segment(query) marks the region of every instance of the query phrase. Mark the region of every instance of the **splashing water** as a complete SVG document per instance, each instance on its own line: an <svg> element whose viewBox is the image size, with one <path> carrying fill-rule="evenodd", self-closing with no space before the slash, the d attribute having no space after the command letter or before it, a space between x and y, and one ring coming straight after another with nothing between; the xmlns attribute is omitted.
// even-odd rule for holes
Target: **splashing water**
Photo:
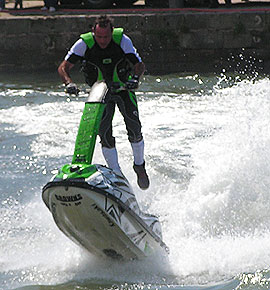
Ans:
<svg viewBox="0 0 270 290"><path fill-rule="evenodd" d="M68 98L58 88L51 92L45 88L11 88L5 85L0 95L1 116L3 121L0 125L1 135L0 140L2 172L0 179L1 185L0 289L10 289L26 285L70 283L70 281L92 281L99 283L138 283L138 288L151 287L147 283L163 286L184 284L189 289L200 289L189 285L208 285L213 282L220 289L244 289L245 285L255 285L254 290L263 281L267 288L267 268L270 263L269 184L270 99L268 95L270 84L268 79L253 81L244 80L225 86L217 77L191 76L146 77L138 96L140 113L146 146L145 151L146 166L151 179L151 188L146 192L140 191L137 187L132 165L131 151L121 115L117 113L114 120L114 129L121 166L133 187L142 210L158 215L162 224L163 237L171 252L167 260L159 259L122 263L111 261L102 261L86 253L63 235L56 227L49 212L41 200L41 189L50 178L54 170L71 161L78 126L86 95L74 99ZM100 148L97 143L94 162L104 164ZM226 284L231 277L237 278L240 283Z"/></svg>

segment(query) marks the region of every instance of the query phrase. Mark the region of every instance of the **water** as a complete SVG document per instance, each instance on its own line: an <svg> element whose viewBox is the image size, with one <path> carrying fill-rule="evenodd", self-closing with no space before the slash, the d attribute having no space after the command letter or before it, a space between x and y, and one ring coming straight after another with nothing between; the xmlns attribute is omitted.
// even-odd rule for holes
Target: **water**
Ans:
<svg viewBox="0 0 270 290"><path fill-rule="evenodd" d="M57 75L1 75L0 80L0 159L1 163L0 188L0 289L49 290L93 289L131 290L146 289L209 290L270 289L270 210L269 188L270 164L270 80L265 77L250 80L244 77L231 76L195 75L146 76L138 94L140 112L146 146L145 151L147 168L151 179L150 189L144 192L138 189L132 167L132 156L121 115L117 113L114 120L114 129L122 169L134 188L139 204L144 211L158 215L162 224L164 242L170 247L170 254L167 260L157 257L143 261L121 262L98 260L73 243L58 230L41 198L41 191L57 168L72 161L75 138L87 93L70 98L63 93ZM97 143L94 159L96 163L105 164L100 148ZM84 88L80 75L74 78Z"/></svg>

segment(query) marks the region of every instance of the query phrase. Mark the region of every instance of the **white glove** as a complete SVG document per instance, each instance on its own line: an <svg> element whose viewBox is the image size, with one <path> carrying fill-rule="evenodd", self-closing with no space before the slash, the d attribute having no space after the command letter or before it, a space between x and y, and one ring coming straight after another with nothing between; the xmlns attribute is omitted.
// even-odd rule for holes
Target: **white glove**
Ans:
<svg viewBox="0 0 270 290"><path fill-rule="evenodd" d="M66 85L65 92L71 95L73 94L77 96L80 90L78 89L76 84L74 83L70 83Z"/></svg>

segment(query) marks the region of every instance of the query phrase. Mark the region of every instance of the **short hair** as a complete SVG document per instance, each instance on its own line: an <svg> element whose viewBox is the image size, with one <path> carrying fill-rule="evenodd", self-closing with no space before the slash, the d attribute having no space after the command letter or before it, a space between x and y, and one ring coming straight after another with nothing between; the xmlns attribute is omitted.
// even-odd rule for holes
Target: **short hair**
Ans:
<svg viewBox="0 0 270 290"><path fill-rule="evenodd" d="M96 18L94 26L94 31L97 25L99 25L99 27L105 28L109 26L110 26L112 32L113 28L113 22L112 18L111 18L106 15L102 15Z"/></svg>

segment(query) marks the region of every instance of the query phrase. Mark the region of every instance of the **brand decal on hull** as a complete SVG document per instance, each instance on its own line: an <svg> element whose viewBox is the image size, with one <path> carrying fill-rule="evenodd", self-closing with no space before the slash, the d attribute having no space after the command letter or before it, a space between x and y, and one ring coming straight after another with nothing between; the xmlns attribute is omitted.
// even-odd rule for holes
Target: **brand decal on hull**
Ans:
<svg viewBox="0 0 270 290"><path fill-rule="evenodd" d="M91 205L93 208L94 209L100 213L102 217L104 217L107 221L109 225L109 226L113 227L114 225L114 224L109 217L105 214L103 210L94 203L94 204Z"/></svg>
<svg viewBox="0 0 270 290"><path fill-rule="evenodd" d="M82 196L79 194L74 195L70 196L66 196L56 195L55 193L55 197L58 201L65 202L76 202L82 199Z"/></svg>
<svg viewBox="0 0 270 290"><path fill-rule="evenodd" d="M146 235L146 233L145 232L141 230L142 231L140 231L136 233L130 234L128 235L133 241L136 245L139 245L142 240L143 240Z"/></svg>
<svg viewBox="0 0 270 290"><path fill-rule="evenodd" d="M118 206L118 211L117 208L115 208L114 204L110 203L106 197L105 201L105 205L104 208L107 213L112 216L115 221L120 224L121 224L121 216L124 211L125 210L119 207L121 206Z"/></svg>

